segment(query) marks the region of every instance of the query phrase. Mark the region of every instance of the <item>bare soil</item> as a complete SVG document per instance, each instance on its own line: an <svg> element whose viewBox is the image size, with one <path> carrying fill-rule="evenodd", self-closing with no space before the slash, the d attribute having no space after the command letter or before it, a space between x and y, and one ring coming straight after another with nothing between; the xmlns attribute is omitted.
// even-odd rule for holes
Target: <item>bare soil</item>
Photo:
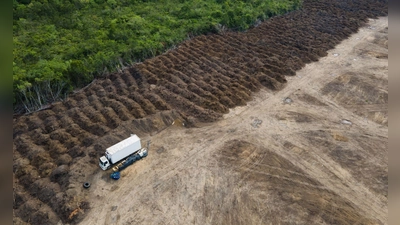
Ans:
<svg viewBox="0 0 400 225"><path fill-rule="evenodd" d="M387 224L388 144L388 21L386 15L387 1L371 1L306 1L302 10L271 19L244 33L229 33L197 37L160 56L94 82L64 102L54 103L50 109L19 117L14 119L14 224L237 224ZM144 145L151 140L149 155L123 171L121 179L116 181L110 179L110 171L102 172L98 165L98 158L106 148L127 137L132 133L139 134ZM91 182L91 187L87 190L82 187L83 182Z"/></svg>

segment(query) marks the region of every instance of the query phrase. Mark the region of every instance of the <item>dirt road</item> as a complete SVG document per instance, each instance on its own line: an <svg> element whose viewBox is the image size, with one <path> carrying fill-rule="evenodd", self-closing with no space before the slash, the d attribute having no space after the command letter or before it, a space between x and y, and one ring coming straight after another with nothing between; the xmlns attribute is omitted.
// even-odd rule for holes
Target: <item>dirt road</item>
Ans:
<svg viewBox="0 0 400 225"><path fill-rule="evenodd" d="M91 180L93 185L88 189L86 198L91 207L80 224L244 224L387 224L388 152L388 62L387 58L388 50L388 17L370 21L368 25L333 49L329 51L327 56L314 63L308 64L293 77L288 77L286 87L277 92L264 89L253 95L253 99L245 106L233 108L222 120L194 128L187 128L179 121L153 136L143 136L143 143L151 139L149 156L124 170L120 180L114 181L109 178L109 172L98 171ZM117 127L121 133L129 131L131 125Z"/></svg>

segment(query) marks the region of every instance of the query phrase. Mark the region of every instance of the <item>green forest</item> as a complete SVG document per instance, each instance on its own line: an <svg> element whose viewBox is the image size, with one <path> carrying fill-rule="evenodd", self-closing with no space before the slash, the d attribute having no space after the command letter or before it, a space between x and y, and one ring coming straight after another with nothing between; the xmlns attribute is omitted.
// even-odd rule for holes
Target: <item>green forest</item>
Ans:
<svg viewBox="0 0 400 225"><path fill-rule="evenodd" d="M95 78L160 54L186 39L202 34L211 33L217 33L227 29L238 31L243 31L258 23L276 15L283 14L301 7L302 0L61 0L13 0L13 70L14 106L23 106L26 111L38 109L45 104L62 98L75 88L83 87L89 83Z"/></svg>

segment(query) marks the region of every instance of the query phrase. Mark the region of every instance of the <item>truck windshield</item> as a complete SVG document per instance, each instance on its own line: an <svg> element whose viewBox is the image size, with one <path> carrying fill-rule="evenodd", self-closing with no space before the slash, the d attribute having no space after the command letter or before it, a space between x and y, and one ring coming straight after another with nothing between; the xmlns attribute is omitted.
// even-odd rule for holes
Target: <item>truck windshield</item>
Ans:
<svg viewBox="0 0 400 225"><path fill-rule="evenodd" d="M103 165L104 165L104 162L101 161L101 159L99 159L100 164Z"/></svg>

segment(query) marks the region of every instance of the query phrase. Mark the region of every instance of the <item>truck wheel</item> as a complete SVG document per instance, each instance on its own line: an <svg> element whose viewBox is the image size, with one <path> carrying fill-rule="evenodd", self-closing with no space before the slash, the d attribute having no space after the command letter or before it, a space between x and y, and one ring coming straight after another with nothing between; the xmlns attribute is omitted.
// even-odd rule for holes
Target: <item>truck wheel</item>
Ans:
<svg viewBox="0 0 400 225"><path fill-rule="evenodd" d="M89 188L90 187L90 183L89 182L85 182L84 184L83 182L83 187L85 188Z"/></svg>

